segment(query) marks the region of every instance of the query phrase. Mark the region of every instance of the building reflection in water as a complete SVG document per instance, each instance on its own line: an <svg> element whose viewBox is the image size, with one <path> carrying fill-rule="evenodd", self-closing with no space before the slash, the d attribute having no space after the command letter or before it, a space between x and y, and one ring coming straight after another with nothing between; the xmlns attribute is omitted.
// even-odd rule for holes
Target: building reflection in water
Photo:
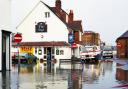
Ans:
<svg viewBox="0 0 128 89"><path fill-rule="evenodd" d="M117 64L116 73L116 79L121 82L123 83L127 82L125 83L128 83L128 70L124 70L120 68L117 68L122 65Z"/></svg>
<svg viewBox="0 0 128 89"><path fill-rule="evenodd" d="M106 74L106 72L111 72L109 73L110 75L113 70L112 69L112 62L100 62L96 64L73 64L68 68L55 68L55 67L53 64L50 70L47 66L47 65L44 66L43 64L37 65L21 65L20 67L20 71L18 76L15 76L19 73L17 71L13 71L18 69L18 66L14 66L13 69L12 74L10 79L10 74L11 73L5 73L1 74L2 85L3 85L1 89L22 89L26 89L26 87L30 89L83 89L84 85L86 84L90 84L99 83L99 78L102 76L100 75L105 76ZM14 84L14 79L18 79L16 81ZM117 73L117 79L119 75ZM10 81L11 79L11 84L10 86ZM14 88L14 86L18 86L16 87ZM11 88L9 87L11 86ZM13 85L12 84L13 82ZM16 85L17 84L19 85Z"/></svg>
<svg viewBox="0 0 128 89"><path fill-rule="evenodd" d="M8 72L5 71L3 72L1 72L1 88L0 89L11 89L10 74L10 71L6 71Z"/></svg>

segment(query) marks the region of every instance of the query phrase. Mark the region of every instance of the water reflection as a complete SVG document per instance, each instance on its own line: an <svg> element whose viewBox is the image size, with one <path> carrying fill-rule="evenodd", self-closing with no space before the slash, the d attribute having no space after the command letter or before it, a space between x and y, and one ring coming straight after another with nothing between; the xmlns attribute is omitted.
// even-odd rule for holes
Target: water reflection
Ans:
<svg viewBox="0 0 128 89"><path fill-rule="evenodd" d="M0 77L1 83L1 87L0 89L27 89L25 88L34 89L103 89L104 86L104 89L113 89L112 86L115 86L121 84L119 83L124 84L128 82L128 71L124 70L121 69L117 67L116 63L112 62L100 62L96 64L76 64L72 64L70 68L55 68L54 64L49 72L49 70L47 67L42 64L38 65L20 65L20 70L18 74L18 67L17 65L13 66L13 70L10 72L1 73L0 75L2 76Z"/></svg>
<svg viewBox="0 0 128 89"><path fill-rule="evenodd" d="M117 64L116 73L116 78L119 82L120 80L120 84L121 82L124 83L128 83L128 70L124 70L118 67L122 65Z"/></svg>
<svg viewBox="0 0 128 89"><path fill-rule="evenodd" d="M10 79L10 71L7 72L5 71L1 73L1 78L2 76L1 83L1 88L4 89L11 89L11 88L10 84L11 86Z"/></svg>

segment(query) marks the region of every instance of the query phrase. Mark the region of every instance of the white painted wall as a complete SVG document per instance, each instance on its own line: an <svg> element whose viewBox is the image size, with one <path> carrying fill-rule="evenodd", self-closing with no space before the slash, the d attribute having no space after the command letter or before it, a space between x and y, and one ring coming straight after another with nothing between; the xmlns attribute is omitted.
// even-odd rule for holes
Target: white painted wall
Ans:
<svg viewBox="0 0 128 89"><path fill-rule="evenodd" d="M1 10L0 17L0 32L2 30L6 30L11 31L11 0L0 0L0 12Z"/></svg>
<svg viewBox="0 0 128 89"><path fill-rule="evenodd" d="M17 27L17 31L21 33L22 33L23 39L22 41L24 42L31 41L36 41L34 42L39 41L64 41L68 42L68 31L66 25L52 12L42 3L40 2L37 6L31 13L29 16L27 16L25 20ZM46 22L47 24L47 32L43 33L35 33L35 27L36 23L38 23L39 22ZM50 16L49 18L45 18L45 13L43 12L50 12ZM43 35L43 38L41 38L41 35Z"/></svg>
<svg viewBox="0 0 128 89"><path fill-rule="evenodd" d="M78 41L82 41L82 33L83 32L79 31L79 38L80 40Z"/></svg>
<svg viewBox="0 0 128 89"><path fill-rule="evenodd" d="M12 31L11 26L11 0L0 0L0 12L1 10L0 17L0 71L2 68L2 54L1 56L2 52L2 42L1 44L2 40L2 34L1 30ZM9 49L7 48L7 54L6 52L7 56L6 54L7 61L6 61L8 64L9 56ZM6 43L8 44L7 47L11 46L10 45L9 43L8 45L9 42ZM7 70L9 68L7 63ZM7 41L10 41L8 39L10 38L8 38Z"/></svg>
<svg viewBox="0 0 128 89"><path fill-rule="evenodd" d="M57 63L56 63L55 67L59 67L59 59L70 59L71 57L71 48L67 47L55 47L55 59L57 59ZM56 55L56 49L60 50L64 50L64 55Z"/></svg>
<svg viewBox="0 0 128 89"><path fill-rule="evenodd" d="M23 33L22 34L22 38L23 38L22 42L38 42L43 41L41 42L46 41L64 41L68 42L68 34L69 32L66 25L50 10L41 2L40 2L26 18L17 26L17 32ZM64 59L70 59L71 57L71 48L67 47L57 47L60 49L64 50L64 55L55 55L55 57L57 60L58 61L63 58ZM46 22L47 26L47 32L37 33L35 31L35 27L36 23L38 23L39 22ZM43 58L44 56L43 51L44 51L42 46L42 55L35 55L39 58ZM50 12L50 16L49 18L45 18L45 13L43 12ZM43 35L43 38L40 37Z"/></svg>

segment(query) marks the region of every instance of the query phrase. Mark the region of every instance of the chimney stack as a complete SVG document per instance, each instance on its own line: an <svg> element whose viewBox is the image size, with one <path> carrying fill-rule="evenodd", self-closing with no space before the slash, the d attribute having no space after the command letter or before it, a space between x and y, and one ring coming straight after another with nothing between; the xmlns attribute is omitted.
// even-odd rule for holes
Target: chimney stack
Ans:
<svg viewBox="0 0 128 89"><path fill-rule="evenodd" d="M73 21L74 16L73 11L74 10L70 10L70 12L68 16L68 23L72 23Z"/></svg>
<svg viewBox="0 0 128 89"><path fill-rule="evenodd" d="M61 0L56 0L55 5L56 11L60 11L61 9Z"/></svg>

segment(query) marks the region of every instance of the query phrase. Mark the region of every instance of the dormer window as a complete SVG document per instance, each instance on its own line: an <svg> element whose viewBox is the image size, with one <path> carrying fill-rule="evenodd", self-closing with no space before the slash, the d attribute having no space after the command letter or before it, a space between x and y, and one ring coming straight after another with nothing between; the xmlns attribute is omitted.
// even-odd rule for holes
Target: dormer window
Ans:
<svg viewBox="0 0 128 89"><path fill-rule="evenodd" d="M45 12L45 18L49 18L50 16L50 12Z"/></svg>

